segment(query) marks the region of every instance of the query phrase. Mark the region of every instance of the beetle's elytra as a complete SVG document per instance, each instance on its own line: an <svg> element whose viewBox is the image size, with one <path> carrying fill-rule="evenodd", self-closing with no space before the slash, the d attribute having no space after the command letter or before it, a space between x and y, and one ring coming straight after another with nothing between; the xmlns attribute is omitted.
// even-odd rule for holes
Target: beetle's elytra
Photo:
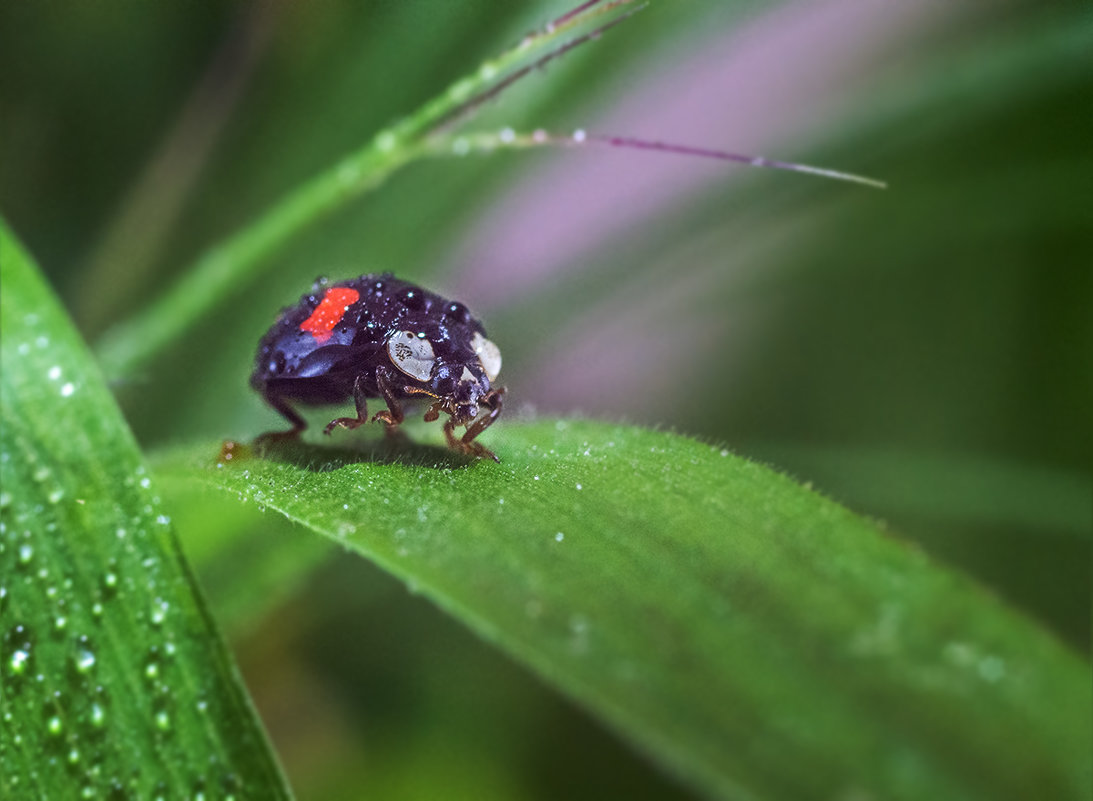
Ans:
<svg viewBox="0 0 1093 801"><path fill-rule="evenodd" d="M428 423L447 413L444 431L449 447L478 457L487 456L499 462L495 454L474 440L500 416L505 388L492 386L501 368L501 353L465 306L384 273L332 283L321 277L296 305L286 307L259 343L251 385L269 404L292 424L291 430L266 436L295 437L308 426L289 401L310 405L334 404L353 397L357 416L335 418L324 428L327 435L336 427L355 428L368 421L366 398L382 398L388 407L374 415L392 433L404 419L402 401L415 398L431 401L423 417ZM465 426L465 434L457 437L455 428Z"/></svg>

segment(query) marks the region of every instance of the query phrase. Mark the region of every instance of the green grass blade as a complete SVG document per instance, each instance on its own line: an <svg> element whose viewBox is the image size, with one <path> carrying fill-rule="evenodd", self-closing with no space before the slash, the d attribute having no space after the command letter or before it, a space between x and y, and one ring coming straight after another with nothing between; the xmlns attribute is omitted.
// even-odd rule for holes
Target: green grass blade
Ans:
<svg viewBox="0 0 1093 801"><path fill-rule="evenodd" d="M481 65L475 72L458 80L410 115L376 134L367 144L292 191L251 224L204 254L172 289L157 300L143 307L134 317L108 331L97 348L105 370L111 377L127 375L174 341L220 301L255 276L271 254L309 226L364 193L381 185L392 173L408 163L428 155L427 137L440 127L454 123L534 69L559 56L633 13L632 0L615 0L606 4L592 4L525 38L516 46Z"/></svg>
<svg viewBox="0 0 1093 801"><path fill-rule="evenodd" d="M0 522L0 796L7 798L189 798L285 798L290 797L234 667L208 617L135 444L90 355L23 250L0 223L0 268L2 272L2 410Z"/></svg>
<svg viewBox="0 0 1093 801"><path fill-rule="evenodd" d="M631 427L579 421L507 422L490 431L487 438L504 463L467 463L426 444L368 452L295 444L264 459L250 457L215 466L216 444L166 454L159 467L167 475L193 478L284 515L377 562L610 723L619 733L701 790L724 798L803 799L969 799L1086 798L1090 783L1091 691L1089 667L1050 636L967 581L827 499L762 466L684 437Z"/></svg>

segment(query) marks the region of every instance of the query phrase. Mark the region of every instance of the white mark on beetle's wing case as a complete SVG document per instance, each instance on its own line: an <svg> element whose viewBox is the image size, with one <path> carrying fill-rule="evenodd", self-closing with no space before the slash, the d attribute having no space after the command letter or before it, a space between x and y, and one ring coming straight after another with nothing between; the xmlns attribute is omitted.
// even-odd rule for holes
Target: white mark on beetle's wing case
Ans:
<svg viewBox="0 0 1093 801"><path fill-rule="evenodd" d="M471 344L489 380L493 382L499 374L502 363L501 353L497 345L477 332L472 339Z"/></svg>
<svg viewBox="0 0 1093 801"><path fill-rule="evenodd" d="M401 331L396 333L388 340L387 349L390 358L395 367L405 374L419 381L425 381L429 379L436 360L431 343L426 339L420 338L414 333L410 331Z"/></svg>

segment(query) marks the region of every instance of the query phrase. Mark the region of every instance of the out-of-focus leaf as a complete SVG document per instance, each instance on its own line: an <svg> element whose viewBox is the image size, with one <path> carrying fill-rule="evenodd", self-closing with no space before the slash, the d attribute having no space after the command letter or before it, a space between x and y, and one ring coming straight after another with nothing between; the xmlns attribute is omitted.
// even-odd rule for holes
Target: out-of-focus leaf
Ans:
<svg viewBox="0 0 1093 801"><path fill-rule="evenodd" d="M213 445L174 452L159 463L165 472L192 477L303 523L380 564L601 716L626 737L695 785L722 797L806 799L859 795L892 799L1084 798L1089 786L1089 669L1053 638L969 584L830 501L759 465L687 438L630 427L574 421L510 422L489 433L503 464L465 463L442 450L421 445L395 450L347 451L301 445L213 467Z"/></svg>
<svg viewBox="0 0 1093 801"><path fill-rule="evenodd" d="M4 798L207 797L285 798L290 797L234 668L207 615L134 442L85 347L27 257L5 227L0 227L0 269L2 273L2 410L0 522L0 677L0 772Z"/></svg>
<svg viewBox="0 0 1093 801"><path fill-rule="evenodd" d="M758 446L765 457L778 464L791 463L812 479L857 489L855 496L844 499L857 507L872 510L887 510L897 515L971 526L1007 526L1042 531L1049 537L1059 536L1089 542L1093 537L1093 514L1088 477L1079 473L1045 469L1019 463L962 456L958 454L792 446L770 443Z"/></svg>

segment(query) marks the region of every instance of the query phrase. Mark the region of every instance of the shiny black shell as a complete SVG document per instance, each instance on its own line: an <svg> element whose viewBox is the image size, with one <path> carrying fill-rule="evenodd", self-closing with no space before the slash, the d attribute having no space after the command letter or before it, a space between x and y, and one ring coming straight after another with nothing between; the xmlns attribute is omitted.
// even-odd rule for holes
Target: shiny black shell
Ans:
<svg viewBox="0 0 1093 801"><path fill-rule="evenodd" d="M320 279L295 305L284 308L276 321L259 343L250 385L268 399L294 400L306 404L334 404L350 398L358 377L367 397L380 397L376 369L391 367L386 342L397 332L411 331L430 341L437 361L427 381L399 374L400 385L420 387L435 397L450 399L466 369L476 378L472 387L459 387L459 402L473 403L491 390L489 381L471 343L477 333L485 337L485 330L464 305L384 273L336 282ZM339 320L330 326L325 338L301 328L333 289L355 289L360 298L346 307ZM400 388L394 394L399 397L412 396Z"/></svg>

